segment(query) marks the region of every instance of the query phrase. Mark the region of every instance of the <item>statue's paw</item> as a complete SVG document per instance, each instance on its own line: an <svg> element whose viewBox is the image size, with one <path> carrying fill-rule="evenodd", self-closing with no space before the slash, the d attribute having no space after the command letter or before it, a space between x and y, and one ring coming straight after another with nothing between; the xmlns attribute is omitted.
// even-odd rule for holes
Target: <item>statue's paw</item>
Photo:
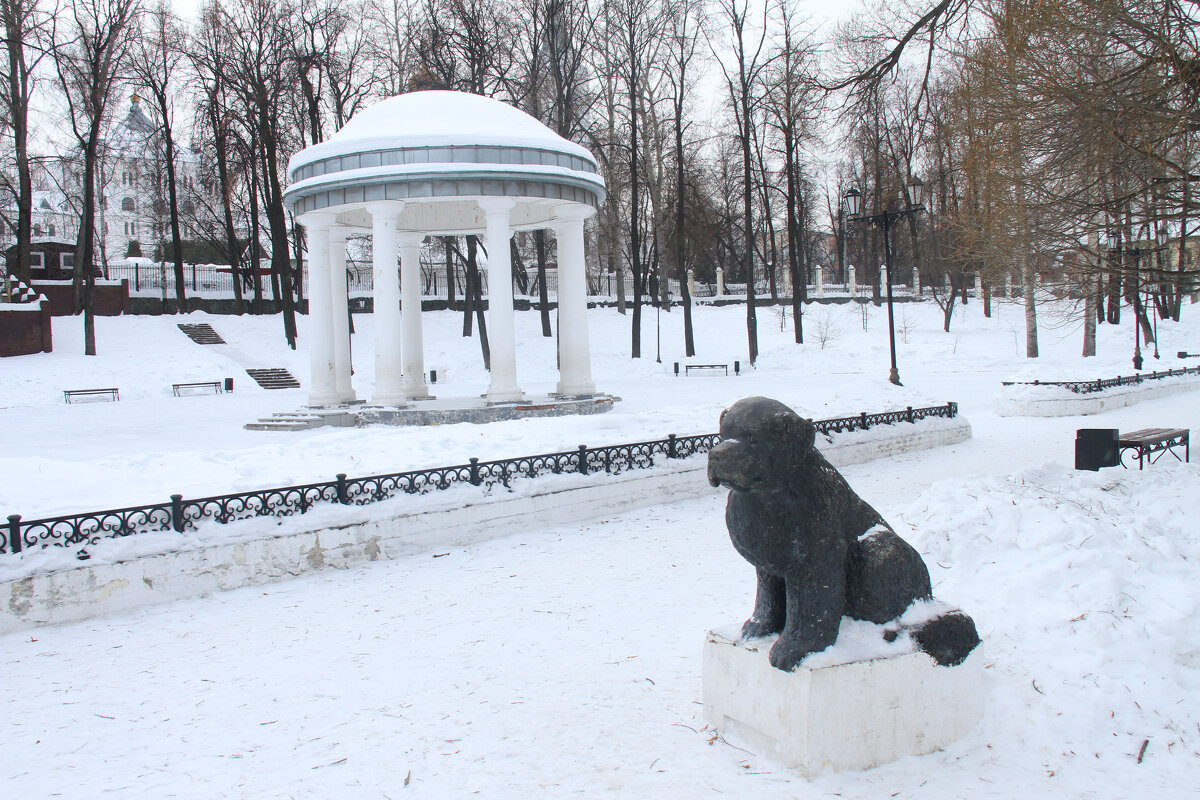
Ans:
<svg viewBox="0 0 1200 800"><path fill-rule="evenodd" d="M763 620L756 617L752 617L744 623L742 630L742 638L747 639L758 638L777 634L781 632L783 625L770 620Z"/></svg>
<svg viewBox="0 0 1200 800"><path fill-rule="evenodd" d="M809 642L803 640L789 639L781 637L770 650L769 657L769 663L775 668L786 671L791 671L808 655L824 648L814 646Z"/></svg>

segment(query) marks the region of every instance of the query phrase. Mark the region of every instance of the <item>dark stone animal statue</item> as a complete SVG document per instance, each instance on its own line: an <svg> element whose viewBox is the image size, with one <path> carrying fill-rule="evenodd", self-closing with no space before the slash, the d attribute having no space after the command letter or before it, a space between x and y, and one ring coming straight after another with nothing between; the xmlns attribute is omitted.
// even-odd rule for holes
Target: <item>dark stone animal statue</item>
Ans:
<svg viewBox="0 0 1200 800"><path fill-rule="evenodd" d="M719 444L709 452L708 477L711 484L730 488L725 519L733 545L757 570L757 592L753 615L743 624L743 638L780 634L769 655L772 666L791 671L805 656L834 644L843 615L882 624L898 619L914 601L932 597L929 573L919 553L893 531L878 512L855 493L842 476L815 448L815 426L782 403L762 396L740 400L721 414ZM973 620L960 612L948 612L909 630L914 642L944 667L961 663L979 641Z"/></svg>

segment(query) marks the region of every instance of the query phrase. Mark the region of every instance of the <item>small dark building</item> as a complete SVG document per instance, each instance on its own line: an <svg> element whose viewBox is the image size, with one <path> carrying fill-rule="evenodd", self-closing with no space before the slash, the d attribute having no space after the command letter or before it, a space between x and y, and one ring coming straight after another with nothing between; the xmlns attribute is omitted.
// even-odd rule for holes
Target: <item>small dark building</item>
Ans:
<svg viewBox="0 0 1200 800"><path fill-rule="evenodd" d="M50 238L33 239L30 246L31 274L32 280L70 280L73 276L76 243L63 240ZM15 264L17 247L14 243L4 251L6 270L9 274L16 274Z"/></svg>

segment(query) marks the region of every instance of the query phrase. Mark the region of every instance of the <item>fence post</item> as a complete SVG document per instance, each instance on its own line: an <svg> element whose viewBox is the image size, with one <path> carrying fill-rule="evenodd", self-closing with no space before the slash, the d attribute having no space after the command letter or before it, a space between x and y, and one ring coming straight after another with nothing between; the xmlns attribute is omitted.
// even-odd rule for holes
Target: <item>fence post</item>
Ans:
<svg viewBox="0 0 1200 800"><path fill-rule="evenodd" d="M338 473L336 476L337 499L340 504L349 504L347 481L347 475L344 473Z"/></svg>
<svg viewBox="0 0 1200 800"><path fill-rule="evenodd" d="M868 421L867 418L868 416L866 412L862 412L860 416L861 422L861 430L865 431L869 429Z"/></svg>
<svg viewBox="0 0 1200 800"><path fill-rule="evenodd" d="M181 494L171 494L171 519L173 531L181 533L184 532L183 505Z"/></svg>
<svg viewBox="0 0 1200 800"><path fill-rule="evenodd" d="M677 459L676 440L676 434L669 434L667 442L667 459Z"/></svg>
<svg viewBox="0 0 1200 800"><path fill-rule="evenodd" d="M1096 383L1097 389L1095 390L1099 391L1103 391L1103 379L1097 379Z"/></svg>
<svg viewBox="0 0 1200 800"><path fill-rule="evenodd" d="M911 406L907 406L906 413L907 420L910 424L914 422L913 415L913 407Z"/></svg>
<svg viewBox="0 0 1200 800"><path fill-rule="evenodd" d="M956 414L956 405L953 401L947 402L947 410L948 418L954 418Z"/></svg>
<svg viewBox="0 0 1200 800"><path fill-rule="evenodd" d="M478 466L479 458L473 457L469 459L470 464L469 469L469 482L473 485L477 486L480 485L480 479Z"/></svg>
<svg viewBox="0 0 1200 800"><path fill-rule="evenodd" d="M9 527L9 553L21 553L23 545L20 534L20 525L21 515L8 515Z"/></svg>
<svg viewBox="0 0 1200 800"><path fill-rule="evenodd" d="M587 445L578 445L578 472L585 475L588 474L587 459Z"/></svg>

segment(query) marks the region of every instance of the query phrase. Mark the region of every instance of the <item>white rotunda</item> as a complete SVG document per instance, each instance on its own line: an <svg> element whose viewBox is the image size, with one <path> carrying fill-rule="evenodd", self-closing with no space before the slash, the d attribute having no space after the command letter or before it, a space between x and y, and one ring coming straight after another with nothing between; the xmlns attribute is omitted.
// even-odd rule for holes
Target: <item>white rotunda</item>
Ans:
<svg viewBox="0 0 1200 800"><path fill-rule="evenodd" d="M346 282L332 278L345 273L347 235L368 230L373 237L376 382L372 405L405 407L410 400L430 398L425 381L419 258L425 236L483 234L488 246L488 322L492 368L486 401L492 405L519 402L526 398L517 381L509 239L517 231L551 228L558 243L559 379L554 393L563 399L596 395L590 369L583 224L605 198L606 190L593 156L584 148L566 140L525 113L498 100L451 91L421 91L391 97L359 113L329 139L295 154L287 167L290 184L284 198L309 234L309 307L312 327L310 407L330 407L358 401L351 379ZM399 253L400 270L386 268L389 253Z"/></svg>

